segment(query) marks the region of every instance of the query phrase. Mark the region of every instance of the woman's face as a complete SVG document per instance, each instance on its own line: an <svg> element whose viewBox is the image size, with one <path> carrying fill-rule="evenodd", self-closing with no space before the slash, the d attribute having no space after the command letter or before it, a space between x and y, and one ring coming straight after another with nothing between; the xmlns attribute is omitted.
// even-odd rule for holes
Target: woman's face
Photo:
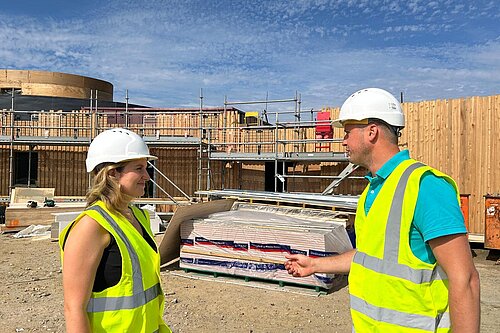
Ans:
<svg viewBox="0 0 500 333"><path fill-rule="evenodd" d="M120 185L121 192L130 196L135 197L141 197L144 193L145 188L145 184L150 178L148 174L146 169L147 165L147 160L144 158L130 161L124 166L121 172L116 171L116 177Z"/></svg>

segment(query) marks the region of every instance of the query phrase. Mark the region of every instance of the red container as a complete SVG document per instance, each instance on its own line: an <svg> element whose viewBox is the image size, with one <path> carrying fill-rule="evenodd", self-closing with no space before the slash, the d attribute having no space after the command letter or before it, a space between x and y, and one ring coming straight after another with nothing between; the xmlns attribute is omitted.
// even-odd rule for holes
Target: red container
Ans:
<svg viewBox="0 0 500 333"><path fill-rule="evenodd" d="M333 134L333 130L332 126L330 122L330 113L327 111L322 111L317 114L317 125L316 123L315 130L317 136L319 134L325 136L331 135L330 136Z"/></svg>

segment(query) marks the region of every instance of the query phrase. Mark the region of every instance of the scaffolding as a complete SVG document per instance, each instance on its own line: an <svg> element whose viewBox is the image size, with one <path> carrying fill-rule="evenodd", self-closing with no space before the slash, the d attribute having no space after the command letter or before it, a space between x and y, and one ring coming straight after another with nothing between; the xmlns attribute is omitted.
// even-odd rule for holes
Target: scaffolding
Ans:
<svg viewBox="0 0 500 333"><path fill-rule="evenodd" d="M106 129L117 127L123 127L128 128L138 133L150 147L196 147L202 143L196 133L191 133L191 128L173 125L165 126L157 126L156 120L159 114L153 109L128 109L128 102L124 113L123 108L99 107L97 93L91 91L90 106L71 111L53 110L46 111L42 110L15 110L14 105L15 93L13 89L12 94L12 105L10 110L0 110L0 147L8 147L9 154L8 179L8 195L1 197L0 201L8 203L13 189L17 185L29 187L37 187L31 182L32 176L32 154L37 146L43 149L56 149L53 147L83 147L88 148L94 137ZM14 155L15 148L28 151L28 160L27 183L21 184L15 184L14 177L15 160ZM151 163L150 164L154 171L151 181L155 184L154 191L154 198L158 195L158 190L168 197L172 203L177 204L176 200L157 184L157 177L161 177L179 191L186 200L191 201L192 197L188 195ZM87 182L90 186L90 174Z"/></svg>
<svg viewBox="0 0 500 333"><path fill-rule="evenodd" d="M331 194L341 181L349 177L357 179L364 178L350 175L357 169L348 160L341 146L343 138L317 138L309 133L315 125L332 126L332 121L316 120L314 116L318 111L310 110L311 120L306 122L302 116L300 95L296 93L294 98L286 99L269 100L266 95L266 100L240 101L229 101L226 96L224 102L224 114L229 106L265 105L261 115L261 119L254 125L250 126L242 122L228 125L227 118L223 116L223 128L207 128L207 161L274 162L274 192L286 192L286 180L292 178L329 178L334 180L321 194ZM297 175L287 173L287 163L297 164L306 162L337 162L346 163L346 167L339 175L331 176ZM271 104L292 104L293 110L289 111L285 110L270 112L267 107ZM322 145L335 143L338 150L334 151L318 151L314 148L319 144ZM274 118L274 124L269 121L269 117ZM208 176L212 172L209 167ZM292 122L285 119L292 118Z"/></svg>
<svg viewBox="0 0 500 333"><path fill-rule="evenodd" d="M14 185L13 174L14 146L28 146L31 167L31 153L36 146L67 146L88 147L94 137L104 130L115 127L125 127L139 134L150 147L169 147L197 149L197 166L196 191L224 190L225 164L237 162L240 169L244 162L271 163L274 168L274 192L287 192L286 183L293 178L329 178L333 181L321 194L331 194L341 181L349 177L353 179L351 172L355 170L348 162L341 145L342 138L317 139L314 135L314 126L319 124L331 126L331 121L317 120L314 116L318 111L301 111L301 96L297 92L293 98L270 100L267 95L265 100L249 101L230 101L225 97L223 107L203 107L203 91L200 89L199 108L185 109L145 108L128 107L128 90L125 107L99 107L97 93L91 93L88 107L83 107L79 110L67 111L14 111L14 92L12 92L12 109L0 111L0 145L9 147L9 195ZM346 163L346 168L338 175L324 175L296 174L295 169L299 164L316 163L323 162ZM245 123L245 113L235 106L263 107L257 123ZM330 151L316 151L315 146L327 143L335 148ZM154 195L170 195L157 184ZM156 168L152 179L155 184L162 172ZM267 109L273 105L288 108L272 112ZM191 199L189 194L178 188L184 197ZM220 187L213 181L216 175L220 181ZM30 173L28 169L27 186L30 187ZM215 162L219 162L220 170L216 170ZM310 114L310 120L304 120L306 114ZM164 176L171 184L175 185L168 177Z"/></svg>

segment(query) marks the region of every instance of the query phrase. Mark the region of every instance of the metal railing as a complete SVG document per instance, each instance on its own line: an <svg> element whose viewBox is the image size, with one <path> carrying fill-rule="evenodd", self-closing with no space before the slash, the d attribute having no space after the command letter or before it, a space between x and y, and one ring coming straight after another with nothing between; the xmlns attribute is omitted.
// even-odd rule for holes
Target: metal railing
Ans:
<svg viewBox="0 0 500 333"><path fill-rule="evenodd" d="M206 190L210 189L214 171L210 161L219 160L238 160L269 161L275 163L275 191L281 185L281 191L285 189L284 183L287 178L312 177L305 175L287 175L285 161L305 162L309 160L322 161L347 162L343 150L341 138L316 138L315 129L317 125L331 125L331 121L315 121L313 110L306 112L311 114L311 121L304 121L300 109L300 97L290 99L242 102L225 102L223 109L213 110L204 110L200 100L200 110L165 110L146 109L100 108L96 105L76 111L26 111L0 110L0 137L1 143L10 145L12 158L12 147L17 144L32 145L89 145L93 138L105 129L117 127L126 127L142 136L149 145L158 146L181 145L198 145L198 191L203 180L206 176ZM227 106L234 105L256 104L269 103L294 103L293 111L263 112L259 123L250 125L241 122L241 111L233 108L229 110ZM279 162L284 166L279 171ZM283 120L291 117L293 121ZM330 178L339 179L338 175Z"/></svg>
<svg viewBox="0 0 500 333"><path fill-rule="evenodd" d="M13 142L25 143L50 142L51 140L58 144L64 143L64 141L73 142L78 139L83 141L89 143L91 139L92 119L91 113L85 110L79 111L22 111L0 110L0 138L2 142L7 143Z"/></svg>

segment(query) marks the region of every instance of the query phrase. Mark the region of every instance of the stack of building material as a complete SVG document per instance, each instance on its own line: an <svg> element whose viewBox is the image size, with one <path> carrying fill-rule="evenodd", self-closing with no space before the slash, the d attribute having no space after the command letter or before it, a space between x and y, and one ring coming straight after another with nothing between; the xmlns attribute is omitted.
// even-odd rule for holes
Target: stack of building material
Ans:
<svg viewBox="0 0 500 333"><path fill-rule="evenodd" d="M334 255L342 253L352 249L344 224L316 216L307 219L307 214L300 216L293 214L284 214L247 208L234 210L212 214L207 219L195 219L184 221L181 225L180 233L181 237L180 268L213 272L285 282L329 289L332 285L334 274L316 274L309 277L295 278L289 275L284 267L285 253L298 253L313 257Z"/></svg>
<svg viewBox="0 0 500 333"><path fill-rule="evenodd" d="M71 223L82 213L83 209L78 211L73 212L51 213L54 217L54 221L51 226L51 239L58 239L60 233L67 225ZM160 233L160 227L162 223L160 216L156 213L154 205L145 205L140 208L147 211L150 218L150 227L154 235Z"/></svg>
<svg viewBox="0 0 500 333"><path fill-rule="evenodd" d="M54 195L55 188L23 188L17 187L12 190L9 206L5 210L5 228L24 228L33 225L51 225L54 221L54 214L68 212L80 211L84 209L85 205L85 201L79 200L66 200L56 199ZM47 200L52 201L54 204L49 206L45 204Z"/></svg>

